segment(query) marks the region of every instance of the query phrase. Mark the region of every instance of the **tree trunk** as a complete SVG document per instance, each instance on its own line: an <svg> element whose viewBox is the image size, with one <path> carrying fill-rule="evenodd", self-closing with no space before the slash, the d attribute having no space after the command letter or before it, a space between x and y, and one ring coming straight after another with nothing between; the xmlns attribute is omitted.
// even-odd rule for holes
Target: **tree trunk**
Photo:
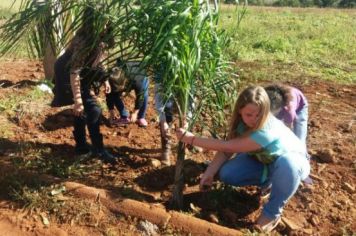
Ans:
<svg viewBox="0 0 356 236"><path fill-rule="evenodd" d="M182 209L183 207L183 198L184 178L184 173L183 173L185 154L185 145L181 142L179 142L178 148L178 152L176 165L175 174L174 186L172 200L172 207L176 209Z"/></svg>
<svg viewBox="0 0 356 236"><path fill-rule="evenodd" d="M45 77L45 79L52 81L54 77L54 64L56 60L56 54L54 50L49 42L46 42L43 58L43 65Z"/></svg>

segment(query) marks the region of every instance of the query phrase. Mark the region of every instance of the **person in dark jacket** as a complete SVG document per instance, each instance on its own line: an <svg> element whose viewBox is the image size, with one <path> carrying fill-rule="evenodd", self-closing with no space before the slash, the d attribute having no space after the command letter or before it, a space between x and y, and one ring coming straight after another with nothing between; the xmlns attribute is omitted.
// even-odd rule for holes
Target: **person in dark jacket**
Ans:
<svg viewBox="0 0 356 236"><path fill-rule="evenodd" d="M106 86L106 93L110 92L110 85L106 79L107 77L101 62L104 57L105 50L114 43L111 41L105 42L109 32L108 28L97 37L95 37L95 31L92 20L94 12L93 8L88 7L84 12L83 21L83 25L77 32L64 54L59 57L55 63L55 86L54 90L55 96L51 106L61 106L73 104L74 122L74 129L73 133L75 142L75 154L82 157L93 155L98 157L104 161L113 164L116 162L116 158L105 149L103 143L103 136L100 132L100 125L102 112L100 107L97 103L92 88L98 88L102 81ZM93 147L91 149L86 140L86 126L88 129L90 138Z"/></svg>

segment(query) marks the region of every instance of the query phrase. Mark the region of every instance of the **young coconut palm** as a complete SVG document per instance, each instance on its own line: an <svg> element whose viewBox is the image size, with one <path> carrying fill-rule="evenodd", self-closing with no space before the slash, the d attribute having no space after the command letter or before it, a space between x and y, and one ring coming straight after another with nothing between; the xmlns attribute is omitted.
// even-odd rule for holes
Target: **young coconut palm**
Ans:
<svg viewBox="0 0 356 236"><path fill-rule="evenodd" d="M166 101L170 98L174 100L177 107L179 126L187 125L189 130L197 120L202 125L214 121L223 121L215 118L220 117L229 100L227 98L232 92L231 80L226 76L227 63L223 59L222 50L226 45L227 41L225 35L217 29L218 17L217 9L212 10L208 1L192 0L194 1L182 1L141 1L141 17L135 17L140 20L139 25L146 25L146 29L141 33L148 36L143 40L152 40L152 43L146 44L149 48L144 48L144 65L151 65L153 72L161 75L161 87ZM184 179L183 173L185 154L185 145L179 141L175 177L175 182L172 202L174 207L183 208L183 193ZM201 119L201 114L209 115L211 119Z"/></svg>

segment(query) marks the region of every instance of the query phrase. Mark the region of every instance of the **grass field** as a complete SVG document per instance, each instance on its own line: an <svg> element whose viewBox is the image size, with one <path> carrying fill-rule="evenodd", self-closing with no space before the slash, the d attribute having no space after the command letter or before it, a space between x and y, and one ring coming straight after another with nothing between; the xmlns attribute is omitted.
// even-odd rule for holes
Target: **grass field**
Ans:
<svg viewBox="0 0 356 236"><path fill-rule="evenodd" d="M298 8L249 7L239 27L236 26L236 8L232 5L222 5L222 14L220 26L232 33L231 43L226 52L231 60L237 63L239 70L240 78L254 81L267 80L303 79L307 80L315 78L338 81L344 83L356 83L356 26L356 10L332 9ZM0 5L0 19L9 16L11 12L3 9L10 6L13 0L1 0ZM16 1L15 10L21 1Z"/></svg>
<svg viewBox="0 0 356 236"><path fill-rule="evenodd" d="M231 6L222 6L222 13L221 26L233 33L233 38L228 52L233 61L237 61L246 72L244 65L250 65L251 70L244 74L251 79L286 79L282 77L298 77L319 78L344 82L356 82L356 26L356 10L297 8L273 8L249 7L239 27L236 28L235 8Z"/></svg>
<svg viewBox="0 0 356 236"><path fill-rule="evenodd" d="M0 9L5 9L9 10L12 6L12 9L10 9L12 12L12 10L15 11L15 9L18 9L21 3L21 0L15 0L17 1L11 0L1 0L0 3Z"/></svg>
<svg viewBox="0 0 356 236"><path fill-rule="evenodd" d="M0 3L0 20L6 18L7 18L12 15L11 14L12 12L16 12L17 8L18 10L21 3L21 0L16 0L16 2L13 1L15 0L1 0Z"/></svg>

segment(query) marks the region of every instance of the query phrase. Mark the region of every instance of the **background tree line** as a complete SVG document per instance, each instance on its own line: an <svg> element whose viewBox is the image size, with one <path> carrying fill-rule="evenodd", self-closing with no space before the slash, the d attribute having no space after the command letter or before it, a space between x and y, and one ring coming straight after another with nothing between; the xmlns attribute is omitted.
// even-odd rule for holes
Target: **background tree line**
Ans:
<svg viewBox="0 0 356 236"><path fill-rule="evenodd" d="M356 0L249 0L247 1L249 5L264 6L279 6L298 7L325 7L346 8L355 8L356 6ZM236 0L225 0L224 2L229 4L233 4L237 2Z"/></svg>

